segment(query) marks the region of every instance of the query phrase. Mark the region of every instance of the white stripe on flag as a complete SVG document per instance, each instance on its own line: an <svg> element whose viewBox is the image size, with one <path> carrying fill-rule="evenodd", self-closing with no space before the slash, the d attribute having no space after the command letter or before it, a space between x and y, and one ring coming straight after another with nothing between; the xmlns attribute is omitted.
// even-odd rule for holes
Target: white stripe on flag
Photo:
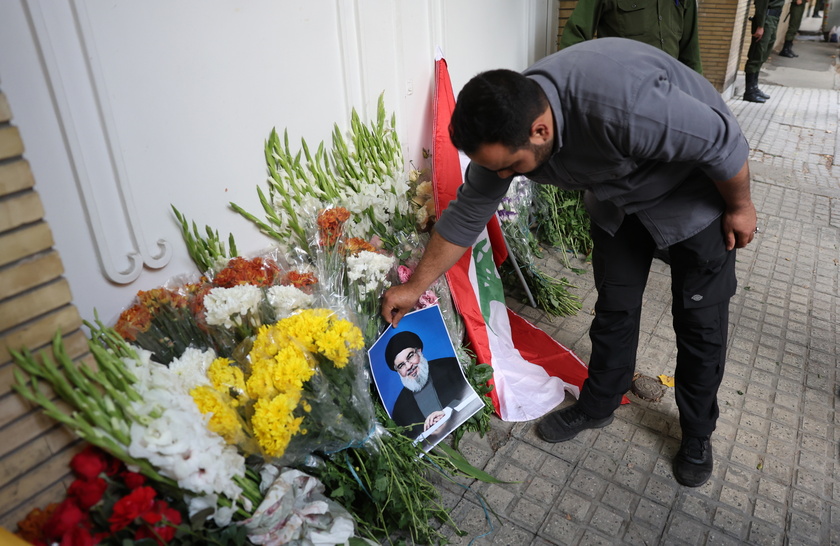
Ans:
<svg viewBox="0 0 840 546"><path fill-rule="evenodd" d="M490 346L495 388L499 401L500 418L505 421L527 421L541 417L553 409L564 400L566 390L579 397L579 388L547 373L543 367L527 361L513 344L513 335L504 296L502 283L493 261L486 228L473 247L469 271L470 282L485 319L485 326Z"/></svg>

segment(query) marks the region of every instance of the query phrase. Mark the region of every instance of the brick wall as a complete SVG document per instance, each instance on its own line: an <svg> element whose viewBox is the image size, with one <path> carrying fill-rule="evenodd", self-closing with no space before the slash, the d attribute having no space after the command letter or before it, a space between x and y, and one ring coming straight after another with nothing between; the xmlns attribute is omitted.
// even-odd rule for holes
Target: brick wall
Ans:
<svg viewBox="0 0 840 546"><path fill-rule="evenodd" d="M3 440L0 444L0 526L10 530L34 507L42 507L63 497L65 488L71 481L68 476L68 461L79 448L72 434L44 415L12 390L14 365L9 351L27 347L36 352L48 347L57 330L62 332L70 356L75 359L87 353L86 337L81 329L81 318L72 303L69 285L63 277L62 261L53 247L52 231L43 219L44 212L40 198L34 188L34 178L27 161L23 158L24 148L18 129L11 123L12 113L5 96L0 92L0 436Z"/></svg>
<svg viewBox="0 0 840 546"><path fill-rule="evenodd" d="M752 3L736 0L701 0L698 10L701 57L705 77L720 91L724 91L734 82L739 68L744 68L741 59L745 54L742 50L743 37L748 9ZM564 26L578 0L560 0L559 6L558 35L558 44Z"/></svg>

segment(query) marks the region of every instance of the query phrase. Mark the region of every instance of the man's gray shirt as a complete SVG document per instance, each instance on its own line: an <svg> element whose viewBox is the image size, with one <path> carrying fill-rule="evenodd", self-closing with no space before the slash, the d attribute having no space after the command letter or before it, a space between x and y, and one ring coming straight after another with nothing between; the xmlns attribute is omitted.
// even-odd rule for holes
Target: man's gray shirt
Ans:
<svg viewBox="0 0 840 546"><path fill-rule="evenodd" d="M636 213L660 249L694 236L724 212L724 202L712 180L728 180L737 174L748 158L749 146L735 118L719 94L705 78L658 49L642 43L622 38L602 38L573 45L535 63L523 73L538 83L548 98L555 122L555 148L551 157L540 169L526 175L537 183L552 184L565 189L586 189L585 202L593 223L613 235L627 214ZM470 164L455 201L451 202L434 228L448 241L461 246L471 246L505 195L512 178L504 179L477 164Z"/></svg>

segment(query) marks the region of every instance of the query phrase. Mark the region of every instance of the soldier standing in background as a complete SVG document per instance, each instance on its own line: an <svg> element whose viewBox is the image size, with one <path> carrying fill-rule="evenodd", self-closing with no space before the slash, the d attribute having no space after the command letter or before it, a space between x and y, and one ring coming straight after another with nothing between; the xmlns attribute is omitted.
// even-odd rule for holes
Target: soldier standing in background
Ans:
<svg viewBox="0 0 840 546"><path fill-rule="evenodd" d="M745 76L746 84L743 99L750 102L763 103L771 97L758 88L758 80L760 68L767 59L775 39L779 19L785 0L754 0L755 6L755 12L752 18L752 41L748 53L745 68Z"/></svg>
<svg viewBox="0 0 840 546"><path fill-rule="evenodd" d="M697 72L702 73L698 34L697 0L580 0L565 25L560 42L560 49L597 37L619 37L631 39L651 45L662 50Z"/></svg>
<svg viewBox="0 0 840 546"><path fill-rule="evenodd" d="M782 49L778 55L790 58L794 58L799 56L792 51L792 43L796 36L800 27L806 6L805 0L792 0L789 12L789 25L785 37L785 41Z"/></svg>

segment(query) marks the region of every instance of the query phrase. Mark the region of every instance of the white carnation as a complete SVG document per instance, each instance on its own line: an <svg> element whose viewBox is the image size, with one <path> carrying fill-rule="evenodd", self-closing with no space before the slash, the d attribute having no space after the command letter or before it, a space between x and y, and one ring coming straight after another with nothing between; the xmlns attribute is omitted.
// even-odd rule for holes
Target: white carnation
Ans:
<svg viewBox="0 0 840 546"><path fill-rule="evenodd" d="M273 286L267 290L267 297L269 302L276 314L276 319L284 318L290 315L295 311L299 309L308 308L311 304L313 300L313 296L304 292L293 286Z"/></svg>
<svg viewBox="0 0 840 546"><path fill-rule="evenodd" d="M386 280L388 273L394 265L394 258L390 256L363 250L356 255L347 257L347 270L348 280L352 283L359 283L359 292L363 297L367 294L383 286Z"/></svg>
<svg viewBox="0 0 840 546"><path fill-rule="evenodd" d="M263 298L263 290L255 285L239 285L229 288L214 288L205 296L204 301L207 323L211 325L232 328L242 325L247 318L258 316L259 308Z"/></svg>
<svg viewBox="0 0 840 546"><path fill-rule="evenodd" d="M169 369L178 379L183 392L188 393L190 389L200 385L210 385L210 381L207 377L207 372L210 366L217 356L214 350L210 349L203 351L193 347L188 347L180 357L173 360L169 365Z"/></svg>

